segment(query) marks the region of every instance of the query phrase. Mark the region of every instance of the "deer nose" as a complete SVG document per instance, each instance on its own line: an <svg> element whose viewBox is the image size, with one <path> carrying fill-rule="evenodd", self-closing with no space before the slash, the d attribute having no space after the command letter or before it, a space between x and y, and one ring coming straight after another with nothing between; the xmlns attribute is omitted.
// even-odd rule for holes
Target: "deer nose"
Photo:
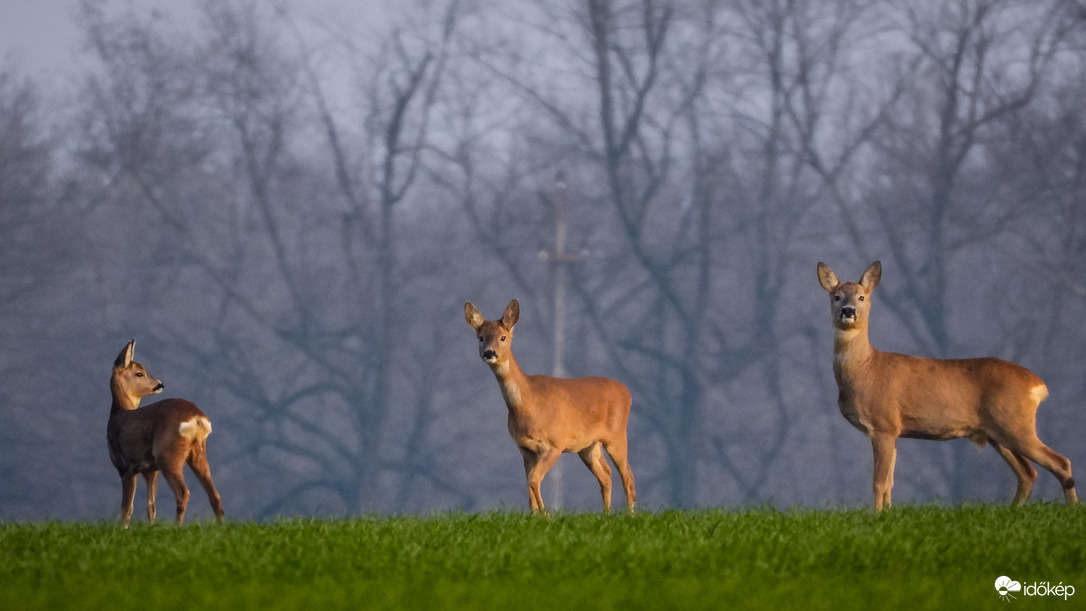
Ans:
<svg viewBox="0 0 1086 611"><path fill-rule="evenodd" d="M485 360L491 360L497 358L497 354L493 349L488 349L483 352L482 357Z"/></svg>
<svg viewBox="0 0 1086 611"><path fill-rule="evenodd" d="M841 309L841 313L842 317L855 317L856 312L854 306L846 306Z"/></svg>
<svg viewBox="0 0 1086 611"><path fill-rule="evenodd" d="M164 384L160 381L153 389L154 392L158 392L163 390L164 388Z"/></svg>

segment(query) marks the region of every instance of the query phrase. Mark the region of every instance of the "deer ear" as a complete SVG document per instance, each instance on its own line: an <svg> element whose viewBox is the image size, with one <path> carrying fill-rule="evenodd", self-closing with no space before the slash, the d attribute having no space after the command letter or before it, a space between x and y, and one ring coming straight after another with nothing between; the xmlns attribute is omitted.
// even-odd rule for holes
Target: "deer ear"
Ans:
<svg viewBox="0 0 1086 611"><path fill-rule="evenodd" d="M507 306L503 313L501 321L506 328L512 330L519 319L519 302L514 298Z"/></svg>
<svg viewBox="0 0 1086 611"><path fill-rule="evenodd" d="M465 317L468 325L477 330L485 322L485 318L481 314L477 308L470 302L466 302L464 307Z"/></svg>
<svg viewBox="0 0 1086 611"><path fill-rule="evenodd" d="M817 273L820 284L827 292L833 292L840 283L838 278L834 272L824 262L819 262L817 265Z"/></svg>
<svg viewBox="0 0 1086 611"><path fill-rule="evenodd" d="M870 293L878 284L881 278L881 261L874 261L867 269L864 273L859 283Z"/></svg>
<svg viewBox="0 0 1086 611"><path fill-rule="evenodd" d="M114 368L124 368L131 364L133 357L135 340L131 339L126 345L119 354L114 363Z"/></svg>

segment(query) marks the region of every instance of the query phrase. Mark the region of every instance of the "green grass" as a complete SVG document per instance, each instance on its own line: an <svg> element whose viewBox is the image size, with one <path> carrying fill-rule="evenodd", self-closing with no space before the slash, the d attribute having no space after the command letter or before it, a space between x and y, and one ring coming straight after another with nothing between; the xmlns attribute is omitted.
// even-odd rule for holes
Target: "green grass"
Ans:
<svg viewBox="0 0 1086 611"><path fill-rule="evenodd" d="M958 507L903 507L879 516L869 510L806 510L672 511L606 518L592 514L562 514L546 519L517 513L443 514L426 517L382 517L335 520L294 519L269 522L198 523L185 526L134 524L127 532L112 523L0 523L0 609L450 609L597 609L766 608L841 609L1002 608L992 583L1003 574L1021 581L1072 584L1077 592L1070 600L1020 596L1013 604L1035 608L1079 608L1086 599L1086 509L1036 503L1019 509L982 505Z"/></svg>

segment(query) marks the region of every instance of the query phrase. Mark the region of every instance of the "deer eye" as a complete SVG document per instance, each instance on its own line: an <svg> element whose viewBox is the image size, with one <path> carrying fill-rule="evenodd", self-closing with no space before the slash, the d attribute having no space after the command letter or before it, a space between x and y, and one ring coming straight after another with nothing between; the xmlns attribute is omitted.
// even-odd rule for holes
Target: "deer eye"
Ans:
<svg viewBox="0 0 1086 611"><path fill-rule="evenodd" d="M478 336L478 339L480 343L484 341L484 340L483 336Z"/></svg>
<svg viewBox="0 0 1086 611"><path fill-rule="evenodd" d="M839 302L842 298L843 297L839 294L835 294L837 295L834 295L834 300L835 302Z"/></svg>
<svg viewBox="0 0 1086 611"><path fill-rule="evenodd" d="M506 336L501 336L501 341L506 341Z"/></svg>
<svg viewBox="0 0 1086 611"><path fill-rule="evenodd" d="M133 374L137 377L144 377L144 373L140 371L138 371Z"/></svg>
<svg viewBox="0 0 1086 611"><path fill-rule="evenodd" d="M862 295L858 297L859 302L860 301L865 301L865 296Z"/></svg>

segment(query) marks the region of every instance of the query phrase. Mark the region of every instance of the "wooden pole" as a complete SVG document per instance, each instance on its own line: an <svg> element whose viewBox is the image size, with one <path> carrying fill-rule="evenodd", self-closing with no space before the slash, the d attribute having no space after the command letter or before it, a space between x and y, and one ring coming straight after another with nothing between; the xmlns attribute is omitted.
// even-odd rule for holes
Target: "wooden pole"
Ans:
<svg viewBox="0 0 1086 611"><path fill-rule="evenodd" d="M544 258L551 263L553 280L552 305L553 320L552 361L551 376L563 378L567 375L564 363L565 341L565 310L567 275L567 264L582 258L581 253L571 253L567 251L567 244L569 205L568 191L562 170L556 174L554 205L554 238L553 251L544 254ZM547 504L557 510L561 509L564 501L563 467L561 459L548 474L551 480L552 497Z"/></svg>

